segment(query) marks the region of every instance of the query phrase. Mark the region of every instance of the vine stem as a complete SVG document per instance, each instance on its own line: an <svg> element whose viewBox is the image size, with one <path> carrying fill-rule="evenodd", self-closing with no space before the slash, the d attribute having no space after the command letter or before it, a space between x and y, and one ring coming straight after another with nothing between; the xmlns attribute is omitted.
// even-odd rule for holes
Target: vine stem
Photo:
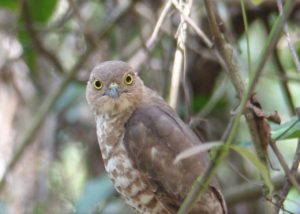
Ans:
<svg viewBox="0 0 300 214"><path fill-rule="evenodd" d="M292 11L294 0L288 0L284 7L284 12L280 14L272 28L261 54L260 60L257 67L254 72L251 72L248 86L246 90L245 89L237 68L237 62L233 56L233 49L230 44L229 45L221 33L219 27L216 17L214 4L212 0L204 0L209 20L210 20L211 31L215 38L216 47L223 58L228 69L229 74L237 92L240 99L241 97L241 102L234 119L228 137L225 141L224 146L219 150L216 158L210 166L203 176L198 177L194 183L191 190L182 204L177 214L183 214L188 213L196 201L202 197L204 192L206 191L212 179L215 175L220 164L228 154L232 143L239 127L240 118L244 112L245 109L252 92L256 85L266 62L277 42L281 31L288 16Z"/></svg>

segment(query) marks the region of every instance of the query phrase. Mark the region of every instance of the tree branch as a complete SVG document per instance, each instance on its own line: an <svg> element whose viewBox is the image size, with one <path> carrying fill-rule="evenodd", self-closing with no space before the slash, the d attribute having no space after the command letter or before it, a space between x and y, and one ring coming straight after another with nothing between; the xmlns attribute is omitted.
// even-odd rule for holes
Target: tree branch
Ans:
<svg viewBox="0 0 300 214"><path fill-rule="evenodd" d="M51 51L46 49L43 44L41 40L39 39L38 34L35 30L33 25L34 25L31 18L27 0L22 0L21 2L22 6L22 10L21 11L24 18L26 28L29 34L34 46L37 50L42 55L52 63L57 71L60 73L64 73L64 70L62 65L58 59Z"/></svg>
<svg viewBox="0 0 300 214"><path fill-rule="evenodd" d="M290 172L286 173L286 176L284 180L283 186L281 191L278 195L278 198L276 202L277 207L277 211L278 213L281 207L282 207L283 203L289 192L292 186L298 187L292 182L292 181L290 177L287 175L289 175L293 178L295 178L297 174L297 170L300 162L300 139L299 137L297 147L295 153L294 158ZM300 108L297 108L296 110L299 121L300 119ZM299 188L297 188L297 189L299 193Z"/></svg>
<svg viewBox="0 0 300 214"><path fill-rule="evenodd" d="M186 17L187 16L189 15L191 10L192 0L190 0L185 2L181 0L181 6L177 5L178 7L182 6L182 9L180 13L180 21L177 33L177 47L175 51L174 61L172 71L171 84L170 88L169 101L169 105L175 110L177 106L178 96L181 80L185 75L186 57L186 48L185 46L187 34L187 24L184 18L184 13Z"/></svg>
<svg viewBox="0 0 300 214"><path fill-rule="evenodd" d="M263 183L261 181L259 186L256 182L251 182L249 183L245 183L238 185L236 185L224 191L224 194L227 204L234 204L256 198L263 195L262 190ZM285 175L279 175L272 178L272 182L275 190L278 190L282 188L284 184L286 178ZM300 171L296 176L298 182L300 182Z"/></svg>
<svg viewBox="0 0 300 214"><path fill-rule="evenodd" d="M206 45L208 48L212 48L213 45L211 41L205 34L189 16L181 9L179 4L178 4L177 0L170 0L174 6L180 13L185 22L187 22L191 27L197 34Z"/></svg>
<svg viewBox="0 0 300 214"><path fill-rule="evenodd" d="M170 9L171 9L172 3L170 0L168 0L163 8L158 20L157 21L154 29L151 36L148 40L146 44L146 46L148 49L153 45L155 40L156 40L159 30L160 29L165 18Z"/></svg>
<svg viewBox="0 0 300 214"><path fill-rule="evenodd" d="M293 114L295 114L295 108L291 93L289 89L288 82L289 81L285 79L281 79L280 84L285 95L285 99L287 100L290 113ZM279 54L278 52L278 48L275 48L273 55L275 64L277 68L277 72L282 76L286 76L286 73L284 68L280 60ZM264 19L263 22L266 29L269 34L270 31L270 27L268 21L269 20Z"/></svg>
<svg viewBox="0 0 300 214"><path fill-rule="evenodd" d="M216 10L212 0L204 0L210 26L213 35L215 40L216 48L223 59L227 68L228 74L237 92L238 96L241 100L241 104L235 117L228 137L223 147L219 151L214 161L205 173L200 179L196 179L192 189L184 201L179 211L181 213L186 213L191 209L196 200L201 197L208 187L210 182L216 173L219 166L222 161L227 155L234 138L237 132L240 118L255 87L261 74L263 68L270 54L279 38L279 34L287 17L290 13L293 5L294 0L288 0L285 5L284 13L281 14L276 21L269 36L266 44L262 51L261 58L259 65L251 74L249 84L247 90L244 92L244 85L239 74L238 62L239 62L234 54L233 49L229 43L225 39L219 28L219 25L216 18ZM258 136L262 136L256 126L254 126L256 122L253 117L247 117L248 113L255 116L250 108L247 108L245 114L248 124L252 125L255 131L252 135L254 134ZM262 147L261 143L260 147Z"/></svg>
<svg viewBox="0 0 300 214"><path fill-rule="evenodd" d="M78 24L82 31L85 37L89 42L92 45L98 47L96 48L100 48L99 43L99 42L96 36L88 27L86 23L82 17L79 9L78 6L74 0L68 0L69 4L72 9L74 13L74 15L77 20Z"/></svg>
<svg viewBox="0 0 300 214"><path fill-rule="evenodd" d="M289 31L288 26L285 22L284 26L284 30L286 37L286 38L288 45L289 48L293 58L293 60L295 64L297 70L300 74L300 63L298 55L296 50L294 46L291 41L291 37ZM277 3L280 13L283 13L283 9L282 0L277 0Z"/></svg>
<svg viewBox="0 0 300 214"><path fill-rule="evenodd" d="M88 46L86 51L77 62L69 72L68 71L62 81L52 94L50 94L44 103L39 109L31 125L26 133L24 138L19 147L17 148L15 153L12 158L9 162L6 168L0 181L0 191L1 191L5 183L8 173L13 169L23 153L26 148L32 143L34 138L40 129L47 115L57 101L60 96L67 86L73 79L84 63L97 47L93 46ZM112 30L115 23L121 19L125 15L129 12L133 5L134 1L128 5L120 10L119 10L115 18L109 22L100 34L99 39L103 39Z"/></svg>

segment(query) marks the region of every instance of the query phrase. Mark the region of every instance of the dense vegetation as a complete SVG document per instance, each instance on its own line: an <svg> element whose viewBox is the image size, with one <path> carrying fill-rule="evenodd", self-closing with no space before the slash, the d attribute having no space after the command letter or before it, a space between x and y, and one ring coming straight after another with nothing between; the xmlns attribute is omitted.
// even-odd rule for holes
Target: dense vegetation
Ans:
<svg viewBox="0 0 300 214"><path fill-rule="evenodd" d="M231 213L300 213L300 186L297 181L300 177L297 171L300 159L300 96L300 27L300 1L206 0L201 1L183 0L162 1L112 0L0 0L0 6L0 213L132 213L115 192L104 171L96 137L95 124L85 99L85 85L91 69L100 62L115 59L127 61L138 71L147 85L166 98L184 120L207 142L207 146L200 149L209 151L214 164L200 183L205 185L210 175L218 175Z"/></svg>

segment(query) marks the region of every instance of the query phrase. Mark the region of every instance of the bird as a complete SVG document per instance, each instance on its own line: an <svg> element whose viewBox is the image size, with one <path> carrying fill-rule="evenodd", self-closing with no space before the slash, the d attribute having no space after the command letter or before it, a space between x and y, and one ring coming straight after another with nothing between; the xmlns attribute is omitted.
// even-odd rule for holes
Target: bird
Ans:
<svg viewBox="0 0 300 214"><path fill-rule="evenodd" d="M121 195L129 206L137 213L170 214L176 213L191 189L193 183L197 177L203 175L209 164L208 155L204 153L176 162L173 161L180 152L202 143L198 136L185 124L171 107L153 90L145 86L138 74L130 65L122 61L106 61L99 64L92 69L86 88L86 99L95 118L97 137L105 169L115 188ZM190 213L216 214L227 213L226 203L219 189L217 182L209 186L207 191L195 204L191 209Z"/></svg>

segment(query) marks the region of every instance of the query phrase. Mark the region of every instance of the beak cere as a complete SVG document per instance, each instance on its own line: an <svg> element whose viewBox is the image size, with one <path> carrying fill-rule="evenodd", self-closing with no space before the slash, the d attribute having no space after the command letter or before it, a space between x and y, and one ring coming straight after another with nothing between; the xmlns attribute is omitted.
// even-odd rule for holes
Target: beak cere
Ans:
<svg viewBox="0 0 300 214"><path fill-rule="evenodd" d="M111 83L105 93L107 95L113 98L115 98L119 97L120 94L119 87L117 83Z"/></svg>

